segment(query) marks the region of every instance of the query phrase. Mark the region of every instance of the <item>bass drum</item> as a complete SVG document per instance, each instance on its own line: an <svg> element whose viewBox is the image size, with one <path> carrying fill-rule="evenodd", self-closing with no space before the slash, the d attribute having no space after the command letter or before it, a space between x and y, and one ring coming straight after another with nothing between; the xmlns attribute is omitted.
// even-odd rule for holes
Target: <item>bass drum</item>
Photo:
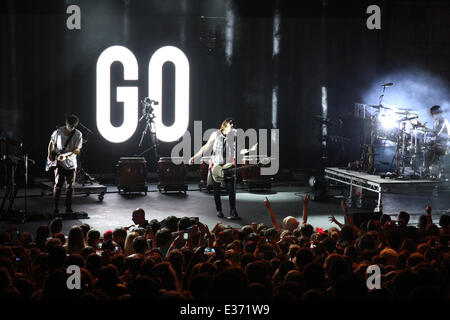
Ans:
<svg viewBox="0 0 450 320"><path fill-rule="evenodd" d="M372 147L372 173L378 174L376 173L396 172L397 168L397 143L387 140L382 143L377 144Z"/></svg>

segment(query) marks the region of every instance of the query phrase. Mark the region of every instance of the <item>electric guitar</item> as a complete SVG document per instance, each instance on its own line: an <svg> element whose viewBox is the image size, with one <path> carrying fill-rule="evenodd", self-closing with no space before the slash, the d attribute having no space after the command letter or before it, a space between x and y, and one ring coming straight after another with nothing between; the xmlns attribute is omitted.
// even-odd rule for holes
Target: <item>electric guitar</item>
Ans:
<svg viewBox="0 0 450 320"><path fill-rule="evenodd" d="M76 155L80 153L80 150L75 150L75 151L63 153L58 153L53 151L50 156L51 156L51 161L48 157L46 163L45 171L49 171L52 167L56 167L58 163L58 161L64 161L66 160L73 155Z"/></svg>
<svg viewBox="0 0 450 320"><path fill-rule="evenodd" d="M213 166L212 170L212 177L215 182L223 182L223 181L232 177L233 172L235 172L254 167L260 167L266 164L264 160L258 163L258 164L242 166L234 169L234 165L232 163L228 163L224 165L217 164Z"/></svg>

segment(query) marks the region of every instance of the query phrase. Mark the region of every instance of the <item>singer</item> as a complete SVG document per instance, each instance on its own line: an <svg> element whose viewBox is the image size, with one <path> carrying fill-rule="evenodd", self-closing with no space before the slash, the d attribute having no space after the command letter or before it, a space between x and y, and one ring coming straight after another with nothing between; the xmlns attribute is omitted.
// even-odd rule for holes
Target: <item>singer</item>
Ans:
<svg viewBox="0 0 450 320"><path fill-rule="evenodd" d="M207 181L208 185L213 185L213 189L215 204L218 218L224 218L220 195L220 191L221 184L212 179L212 168L216 165L223 165L227 163L232 163L236 165L237 152L236 148L236 135L235 122L233 118L226 118L222 123L219 130L212 133L207 143L189 160L190 164L193 164L195 159L199 157L213 145L213 151L210 162ZM235 220L240 219L236 209L236 190L235 186L236 178L234 174L233 177L224 181L229 196L230 214L226 219ZM250 151L256 150L257 144L250 149L251 150L243 149L239 153L244 154Z"/></svg>

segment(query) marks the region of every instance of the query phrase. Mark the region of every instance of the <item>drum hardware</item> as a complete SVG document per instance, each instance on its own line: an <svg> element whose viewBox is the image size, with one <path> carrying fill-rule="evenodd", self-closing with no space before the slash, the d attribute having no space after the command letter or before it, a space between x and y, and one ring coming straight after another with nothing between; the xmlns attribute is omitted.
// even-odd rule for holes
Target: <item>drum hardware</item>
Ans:
<svg viewBox="0 0 450 320"><path fill-rule="evenodd" d="M413 120L418 118L418 115L414 115L416 116L401 118L403 119L396 120L396 122L404 122Z"/></svg>
<svg viewBox="0 0 450 320"><path fill-rule="evenodd" d="M419 112L410 107L404 107L383 103L385 89L393 85L393 83L386 83L381 85L383 88L378 105L374 105L359 103L354 103L354 113L357 117L368 120L369 129L367 134L361 147L361 156L359 161L351 163L355 167L372 174L377 173L385 175L390 171L394 170L397 177L408 178L406 175L411 173L413 177L429 178L429 166L433 163L436 167L438 159L443 152L444 148L439 149L438 141L430 141L431 133L435 130L427 128L426 123L418 122ZM438 176L435 172L432 177ZM370 112L371 108L375 112Z"/></svg>
<svg viewBox="0 0 450 320"><path fill-rule="evenodd" d="M392 110L391 108L384 106L381 104L379 105L368 105L369 107L379 110L385 109L386 110Z"/></svg>
<svg viewBox="0 0 450 320"><path fill-rule="evenodd" d="M430 166L428 158L432 159L431 161L436 168L439 153L438 144L434 141L429 141L428 134L434 131L416 120L420 117L417 112L410 108L399 108L391 109L390 107L355 104L355 107L368 106L376 109L376 112L370 116L370 141L366 140L366 144L362 145L361 156L356 168L372 174L376 173L385 176L393 171L395 176L403 179L422 178L439 178L435 168L430 176L429 166ZM387 120L394 123L394 127L391 128L382 122ZM387 112L383 109L389 110L393 110L389 116L384 116Z"/></svg>

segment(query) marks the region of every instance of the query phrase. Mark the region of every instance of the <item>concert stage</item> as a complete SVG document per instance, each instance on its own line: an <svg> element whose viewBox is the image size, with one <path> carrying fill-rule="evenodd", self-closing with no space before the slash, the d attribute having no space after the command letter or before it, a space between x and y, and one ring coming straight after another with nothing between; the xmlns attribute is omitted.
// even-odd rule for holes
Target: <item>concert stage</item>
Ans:
<svg viewBox="0 0 450 320"><path fill-rule="evenodd" d="M219 219L216 215L212 194L199 190L198 183L190 182L187 193L174 192L162 193L158 192L157 183L149 183L147 197L144 193L130 194L119 194L116 185L104 185L107 189L104 200L100 202L97 197L79 194L75 194L73 201L73 210L88 213L88 219L65 219L63 232L67 235L72 226L86 223L101 232L119 227L132 225L131 214L134 209L141 207L146 211L146 220L156 219L160 221L170 215L179 217L188 216L198 217L212 229L218 221L239 228L252 222L264 223L272 227L271 218L263 202L266 196L270 201L278 222L281 226L283 218L289 215L301 220L302 212L302 197L310 191L309 187L288 182L282 183L274 183L269 191L249 192L238 184L237 193L237 210L242 219L230 221L226 219ZM50 195L42 195L39 186L28 190L27 206L28 210L24 224L13 224L4 220L0 220L0 230L5 230L15 225L23 231L28 231L34 234L39 225L48 224L52 218L53 200ZM384 211L395 216L401 209L409 212L411 216L410 224L416 225L419 217L424 211L426 204L430 199L418 196L403 198L389 194L384 194ZM341 199L337 198L332 198L325 202L309 202L308 222L315 227L328 228L334 225L328 221L329 214L334 214L338 221L344 222L344 217L339 204ZM437 198L432 198L430 203L433 207L433 221L437 224L440 216L450 207L450 203L443 203ZM25 206L24 192L21 188L15 202L16 209L24 210ZM229 211L228 196L222 195L222 201L225 217ZM356 214L371 211L355 208L350 208L350 212Z"/></svg>
<svg viewBox="0 0 450 320"><path fill-rule="evenodd" d="M380 176L341 168L331 167L327 167L325 170L325 177L328 181L340 184L344 184L349 186L349 191L347 199L347 203L350 207L353 201L355 189L358 189L358 199L357 200L360 205L364 201L365 191L373 192L377 194L378 197L376 206L374 210L376 212L383 212L383 198L386 193L397 194L412 194L416 193L421 194L425 192L434 192L436 196L442 183L436 180L410 179L394 179L384 178Z"/></svg>

